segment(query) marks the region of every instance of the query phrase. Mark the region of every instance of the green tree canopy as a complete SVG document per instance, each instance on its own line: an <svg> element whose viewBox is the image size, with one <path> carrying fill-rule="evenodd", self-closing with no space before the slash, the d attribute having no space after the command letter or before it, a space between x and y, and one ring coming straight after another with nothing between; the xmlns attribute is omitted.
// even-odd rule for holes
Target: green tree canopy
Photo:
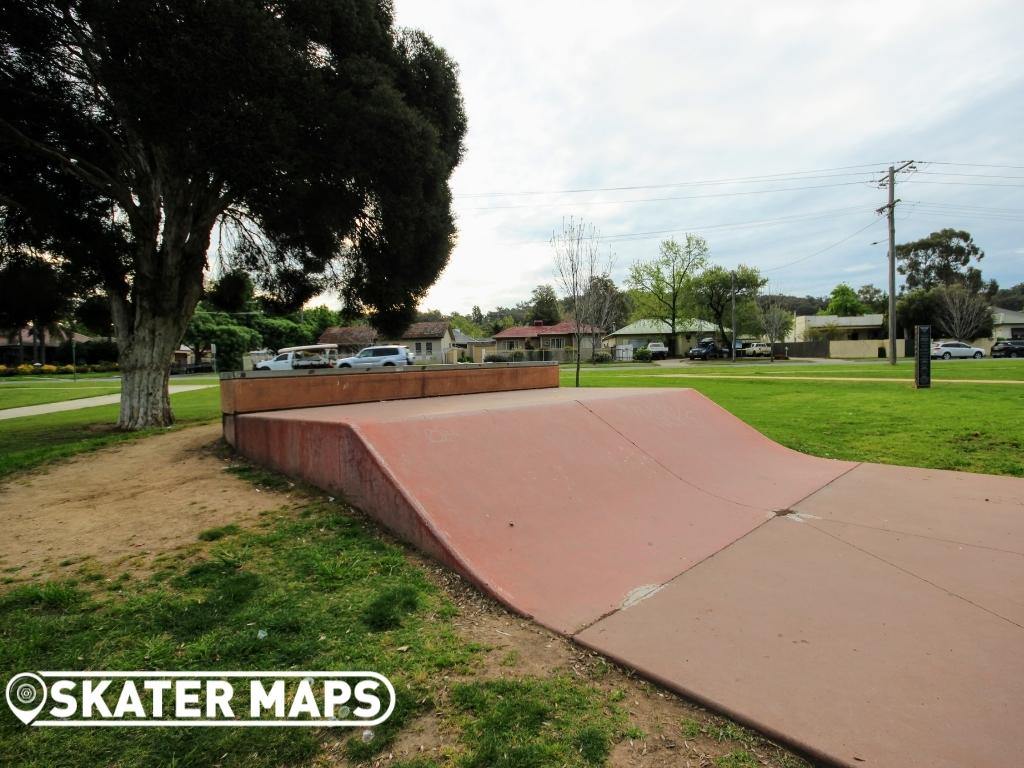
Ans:
<svg viewBox="0 0 1024 768"><path fill-rule="evenodd" d="M272 3L229 0L125 0L99 3L88 0L0 0L0 240L9 247L30 246L49 252L71 273L101 289L111 300L124 378L119 425L130 430L173 421L166 390L169 361L200 298L212 230L217 224L235 264L247 270L266 300L278 311L294 311L329 284L337 288L352 312L367 311L383 331L397 330L412 318L416 303L447 263L455 232L448 179L461 158L466 122L454 62L421 31L397 29L388 0L286 0Z"/></svg>
<svg viewBox="0 0 1024 768"><path fill-rule="evenodd" d="M841 316L859 316L867 313L868 307L860 299L857 293L848 285L844 283L840 283L831 291L829 303L819 314Z"/></svg>
<svg viewBox="0 0 1024 768"><path fill-rule="evenodd" d="M709 249L706 240L695 234L687 234L684 244L671 239L662 242L657 257L648 261L638 261L630 267L627 283L634 302L632 314L634 319L655 319L667 323L671 330L671 354L679 354L675 347L679 323L690 315L688 285L695 275L706 267Z"/></svg>
<svg viewBox="0 0 1024 768"><path fill-rule="evenodd" d="M558 323L561 319L561 312L558 297L553 287L549 284L535 286L531 294L529 319L531 322L540 321L547 325Z"/></svg>
<svg viewBox="0 0 1024 768"><path fill-rule="evenodd" d="M717 326L722 339L727 340L729 336L726 331L727 322L731 326L732 299L735 294L738 320L740 315L742 305L750 305L755 301L758 291L767 282L754 267L740 265L733 271L717 265L710 267L690 281L688 288L696 309L697 317L713 323ZM748 316L755 314L744 311Z"/></svg>
<svg viewBox="0 0 1024 768"><path fill-rule="evenodd" d="M857 291L857 297L861 303L865 305L868 312L881 313L888 311L888 294L884 291L871 284L867 284L860 287Z"/></svg>
<svg viewBox="0 0 1024 768"><path fill-rule="evenodd" d="M256 305L255 300L254 285L248 273L241 269L233 269L223 274L218 280L214 281L206 292L205 300L214 308L229 313L240 313L254 310Z"/></svg>
<svg viewBox="0 0 1024 768"><path fill-rule="evenodd" d="M911 290L919 288L928 289L938 286L962 285L972 292L980 292L983 288L981 272L975 265L984 257L983 251L975 244L969 232L947 228L932 233L923 239L895 246L899 273L905 276L907 288Z"/></svg>

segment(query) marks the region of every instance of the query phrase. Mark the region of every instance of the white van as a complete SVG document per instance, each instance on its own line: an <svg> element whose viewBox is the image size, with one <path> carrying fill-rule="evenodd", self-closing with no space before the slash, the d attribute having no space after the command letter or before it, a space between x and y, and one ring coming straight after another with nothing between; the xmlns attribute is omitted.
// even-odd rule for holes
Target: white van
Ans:
<svg viewBox="0 0 1024 768"><path fill-rule="evenodd" d="M338 358L337 344L318 344L296 347L284 348L280 349L275 357L256 364L255 371L282 371L298 369L321 368L329 368L334 366Z"/></svg>

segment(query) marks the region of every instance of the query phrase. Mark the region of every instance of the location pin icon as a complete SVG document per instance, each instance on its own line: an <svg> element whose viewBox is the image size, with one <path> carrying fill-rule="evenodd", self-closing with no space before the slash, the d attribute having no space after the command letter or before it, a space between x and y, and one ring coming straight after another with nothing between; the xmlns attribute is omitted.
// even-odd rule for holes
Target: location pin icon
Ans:
<svg viewBox="0 0 1024 768"><path fill-rule="evenodd" d="M16 717L27 725L39 714L47 700L47 687L41 677L32 673L22 673L11 678L6 687L6 698L9 707Z"/></svg>

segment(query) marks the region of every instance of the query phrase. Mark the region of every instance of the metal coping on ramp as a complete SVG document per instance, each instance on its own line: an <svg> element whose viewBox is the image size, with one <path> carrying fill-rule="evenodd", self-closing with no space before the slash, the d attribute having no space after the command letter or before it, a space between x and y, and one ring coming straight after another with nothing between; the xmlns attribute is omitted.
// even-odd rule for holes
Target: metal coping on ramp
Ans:
<svg viewBox="0 0 1024 768"><path fill-rule="evenodd" d="M747 723L821 760L840 765L917 766L1011 765L1019 762L1012 737L1024 708L1024 480L844 462L806 456L776 444L692 390L538 389L242 414L234 417L232 439L242 455L344 496L407 541L459 572L507 606L667 686Z"/></svg>

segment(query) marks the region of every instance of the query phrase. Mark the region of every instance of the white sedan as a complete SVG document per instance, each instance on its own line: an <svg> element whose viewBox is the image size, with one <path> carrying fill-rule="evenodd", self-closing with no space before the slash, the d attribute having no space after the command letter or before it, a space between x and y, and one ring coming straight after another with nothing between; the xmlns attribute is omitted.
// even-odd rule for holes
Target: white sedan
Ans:
<svg viewBox="0 0 1024 768"><path fill-rule="evenodd" d="M945 342L934 343L931 348L931 356L933 359L970 358L979 359L985 356L984 350L958 341L949 341Z"/></svg>

